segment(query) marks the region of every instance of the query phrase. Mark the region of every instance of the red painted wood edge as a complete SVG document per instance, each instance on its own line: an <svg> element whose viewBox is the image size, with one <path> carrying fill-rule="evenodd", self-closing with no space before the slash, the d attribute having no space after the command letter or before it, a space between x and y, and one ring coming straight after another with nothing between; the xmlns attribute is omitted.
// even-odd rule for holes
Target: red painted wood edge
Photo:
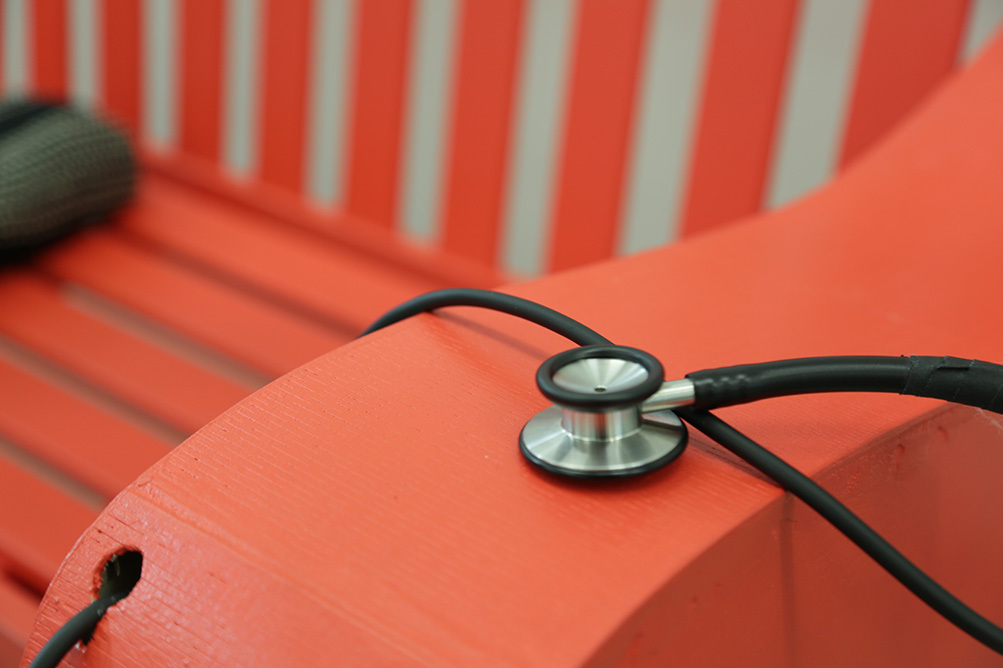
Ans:
<svg viewBox="0 0 1003 668"><path fill-rule="evenodd" d="M682 220L682 235L695 234L758 212L762 203L791 39L799 2L795 0L773 0L769 2L721 2L717 4L708 63L706 67Z"/></svg>
<svg viewBox="0 0 1003 668"><path fill-rule="evenodd" d="M95 571L111 551L128 545L145 551L144 577L131 596L108 614L87 649L88 664L319 663L334 657L346 663L577 665L701 663L988 664L999 659L939 619L812 514L698 436L675 466L649 478L598 487L556 481L527 466L515 446L520 427L546 403L530 381L541 359L569 345L551 334L503 315L462 309L415 319L342 347L268 386L223 415L148 471L112 504L64 562L41 608L25 662L69 615L88 601ZM783 210L690 242L526 284L517 291L566 312L620 342L649 350L663 360L668 377L723 364L818 354L951 354L1003 361L1002 314L986 307L986 288L1003 280L999 257L1002 154L984 138L1003 134L1003 38L999 38L977 62L830 186ZM990 577L1003 561L1003 534L983 530L1003 512L1001 435L996 417L923 399L842 394L801 396L728 409L727 418L826 486L943 583L992 619L1003 620L1003 581ZM700 276L699 289L665 290ZM945 216L963 233L943 234Z"/></svg>
<svg viewBox="0 0 1003 668"><path fill-rule="evenodd" d="M919 104L955 66L961 38L965 28L970 2L966 0L955 0L918 4L904 0L872 0L863 37L840 160L841 166L849 164Z"/></svg>
<svg viewBox="0 0 1003 668"><path fill-rule="evenodd" d="M622 184L629 139L633 123L636 84L648 5L647 0L633 0L611 4L602 0L584 0L580 6L575 51L554 214L549 268L556 271L605 259L612 255L619 221Z"/></svg>
<svg viewBox="0 0 1003 668"><path fill-rule="evenodd" d="M445 194L443 247L447 250L489 266L497 264L503 189L507 166L513 89L524 6L522 0L487 3L474 1L463 2L456 81Z"/></svg>

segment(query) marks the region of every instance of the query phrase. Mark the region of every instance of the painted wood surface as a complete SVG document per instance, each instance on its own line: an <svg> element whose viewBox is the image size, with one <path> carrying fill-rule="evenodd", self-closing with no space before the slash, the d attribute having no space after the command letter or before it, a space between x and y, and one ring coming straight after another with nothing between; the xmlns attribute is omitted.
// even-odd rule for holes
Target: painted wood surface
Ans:
<svg viewBox="0 0 1003 668"><path fill-rule="evenodd" d="M490 287L502 280L493 272L433 249L419 248L372 224L338 213L317 210L283 188L234 184L215 165L198 157L145 157L148 167L135 201L115 220L62 241L26 265L0 268L0 543L0 667L15 663L29 634L33 612L63 557L105 504L180 441L258 387L348 341L381 312L414 295L432 289L462 285Z"/></svg>
<svg viewBox="0 0 1003 668"><path fill-rule="evenodd" d="M730 223L794 199L827 180L887 134L944 79L979 50L1000 19L997 0L946 0L918 3L905 0L756 0L319 0L226 2L222 0L2 0L0 95L51 95L111 114L127 125L148 149L210 160L235 179L275 187L304 200L351 213L404 237L460 255L488 270L537 275L647 248Z"/></svg>
<svg viewBox="0 0 1003 668"><path fill-rule="evenodd" d="M787 73L787 62L798 5L797 0L784 0L762 5L738 2L721 2L717 8L699 111L682 224L686 234L699 233L748 216L760 210L770 162L780 100Z"/></svg>
<svg viewBox="0 0 1003 668"><path fill-rule="evenodd" d="M945 623L803 506L696 434L687 454L667 470L647 478L598 486L557 481L532 469L515 446L521 425L546 404L530 380L541 360L569 345L550 333L503 315L458 309L420 317L337 349L267 386L218 418L144 474L105 510L63 563L43 603L25 659L90 597L95 575L108 555L124 547L144 551L143 577L129 598L110 611L85 651L74 649L70 665L373 665L651 665L824 663L993 665L996 657ZM1002 151L985 138L1003 136L1003 40L998 40L975 67L946 86L919 114L833 185L793 208L681 245L512 288L590 324L617 342L647 349L661 359L669 376L716 365L820 354L949 354L1003 361L999 313L990 307L1003 274L999 260ZM726 410L726 417L829 488L922 567L991 619L1003 621L1003 536L992 528L1003 510L1001 429L998 417L922 399L847 394L779 399Z"/></svg>
<svg viewBox="0 0 1003 668"><path fill-rule="evenodd" d="M913 11L916 5L900 0L872 0L857 65L858 71L848 117L840 163L849 164L929 94L943 78L954 69L971 4L970 0L952 0L930 4L921 11Z"/></svg>

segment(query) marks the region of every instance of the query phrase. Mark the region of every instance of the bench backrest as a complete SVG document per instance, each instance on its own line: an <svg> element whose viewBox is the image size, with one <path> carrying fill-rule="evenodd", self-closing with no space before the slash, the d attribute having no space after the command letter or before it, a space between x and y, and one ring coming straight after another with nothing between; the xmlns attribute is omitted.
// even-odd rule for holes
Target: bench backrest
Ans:
<svg viewBox="0 0 1003 668"><path fill-rule="evenodd" d="M945 0L917 3L900 0L718 0L145 0L1 0L0 91L74 98L111 112L133 128L147 147L199 156L250 182L272 185L504 271L532 274L575 266L718 226L784 201L822 182L887 131L962 59L974 52L1003 10L1001 0Z"/></svg>

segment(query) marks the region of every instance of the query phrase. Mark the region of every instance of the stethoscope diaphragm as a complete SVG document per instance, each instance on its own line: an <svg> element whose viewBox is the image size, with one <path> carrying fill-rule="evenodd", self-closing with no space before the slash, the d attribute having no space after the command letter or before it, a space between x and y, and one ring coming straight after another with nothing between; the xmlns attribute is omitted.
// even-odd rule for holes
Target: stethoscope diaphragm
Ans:
<svg viewBox="0 0 1003 668"><path fill-rule="evenodd" d="M649 353L629 347L610 345L584 346L561 353L545 361L537 373L537 384L542 393L555 404L536 415L526 424L520 435L520 449L529 461L550 473L576 477L606 477L638 475L652 471L672 461L684 450L687 440L687 428L674 413L666 410L642 414L642 404L662 387L664 375L662 365Z"/></svg>

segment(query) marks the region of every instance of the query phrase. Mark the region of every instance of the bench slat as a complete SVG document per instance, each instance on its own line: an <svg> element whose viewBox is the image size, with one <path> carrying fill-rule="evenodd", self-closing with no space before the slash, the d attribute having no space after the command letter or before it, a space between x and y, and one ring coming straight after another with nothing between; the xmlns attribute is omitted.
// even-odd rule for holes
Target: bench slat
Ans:
<svg viewBox="0 0 1003 668"><path fill-rule="evenodd" d="M773 140L798 4L797 0L771 0L767 2L721 2L717 7L703 85L683 216L683 235L702 232L760 211L763 200L765 184L773 148Z"/></svg>
<svg viewBox="0 0 1003 668"><path fill-rule="evenodd" d="M62 365L96 385L106 389L131 404L188 433L195 431L221 412L247 395L247 389L211 374L194 364L95 318L67 304L55 286L27 273L12 272L0 278L0 331L26 347Z"/></svg>
<svg viewBox="0 0 1003 668"><path fill-rule="evenodd" d="M635 91L649 3L645 0L631 0L618 3L597 2L593 0L580 3L578 23L559 179L555 200L550 269L561 270L610 257L614 248L621 207L622 185L629 140L633 125Z"/></svg>
<svg viewBox="0 0 1003 668"><path fill-rule="evenodd" d="M85 401L0 359L0 433L11 441L75 478L107 498L111 498L129 484L142 472L170 450L168 444Z"/></svg>
<svg viewBox="0 0 1003 668"><path fill-rule="evenodd" d="M297 193L302 190L304 179L304 147L307 140L306 131L307 85L312 32L310 27L314 9L312 0L303 0L291 3L284 0L267 0L263 8L264 50L262 65L263 77L260 179Z"/></svg>
<svg viewBox="0 0 1003 668"><path fill-rule="evenodd" d="M468 2L463 5L453 110L444 212L444 248L461 256L471 258L487 266L494 266L498 259L503 186L508 155L513 91L524 3L515 0L487 3Z"/></svg>
<svg viewBox="0 0 1003 668"><path fill-rule="evenodd" d="M141 95L140 70L143 62L141 42L142 28L141 14L143 10L143 4L134 0L104 0L103 11L99 11L102 21L101 30L102 38L100 67L102 67L103 109L131 131L136 132L139 126L141 110Z"/></svg>
<svg viewBox="0 0 1003 668"><path fill-rule="evenodd" d="M368 0L355 5L356 16L353 31L355 63L347 169L347 209L352 213L390 228L394 226L397 203L402 120L412 6L408 0Z"/></svg>
<svg viewBox="0 0 1003 668"><path fill-rule="evenodd" d="M188 191L223 200L241 210L263 215L272 223L301 229L317 235L347 251L371 259L374 265L388 265L396 270L424 277L442 287L453 286L492 288L512 281L504 273L481 265L469 259L429 246L419 246L370 221L333 209L319 207L279 188L266 184L235 181L223 170L208 161L181 153L161 154L145 151L141 155L146 183L159 180L175 187L182 185Z"/></svg>
<svg viewBox="0 0 1003 668"><path fill-rule="evenodd" d="M67 46L68 24L68 3L55 0L38 0L27 4L28 11L32 14L30 19L32 52L32 93L39 98L62 99L68 92L68 69Z"/></svg>
<svg viewBox="0 0 1003 668"><path fill-rule="evenodd" d="M0 574L0 665L5 666L17 665L32 628L39 600L31 594L4 577Z"/></svg>
<svg viewBox="0 0 1003 668"><path fill-rule="evenodd" d="M346 342L351 337L346 333L334 333L300 316L242 293L235 288L211 281L191 270L171 263L152 253L129 244L107 230L96 230L56 249L43 260L45 268L65 280L73 281L122 303L223 353L271 376L276 377Z"/></svg>
<svg viewBox="0 0 1003 668"><path fill-rule="evenodd" d="M21 578L39 591L44 590L68 551L98 513L59 489L41 480L0 456L0 487L4 492L4 503L0 503L0 567Z"/></svg>
<svg viewBox="0 0 1003 668"><path fill-rule="evenodd" d="M121 224L129 231L185 255L203 265L252 286L263 294L291 302L341 324L354 332L361 331L386 310L420 293L443 287L440 282L383 264L313 235L274 225L264 218L216 199L171 185L162 180L148 179L137 204L122 216Z"/></svg>
<svg viewBox="0 0 1003 668"><path fill-rule="evenodd" d="M184 0L178 3L180 17L178 42L179 140L180 148L190 154L214 161L220 157L224 32L224 0Z"/></svg>
<svg viewBox="0 0 1003 668"><path fill-rule="evenodd" d="M840 160L841 167L849 164L904 117L955 67L960 42L969 8L969 0L945 0L925 6L919 11L893 0L873 0L870 4L847 121Z"/></svg>

